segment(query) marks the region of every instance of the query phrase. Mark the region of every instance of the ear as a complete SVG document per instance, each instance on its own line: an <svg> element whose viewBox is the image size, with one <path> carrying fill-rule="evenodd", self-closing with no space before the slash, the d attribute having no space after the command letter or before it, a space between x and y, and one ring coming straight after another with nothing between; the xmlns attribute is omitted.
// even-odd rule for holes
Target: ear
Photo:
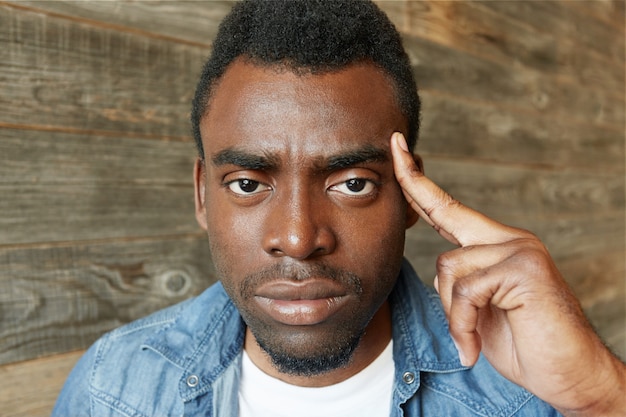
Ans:
<svg viewBox="0 0 626 417"><path fill-rule="evenodd" d="M206 175L205 162L199 158L197 158L194 167L194 187L195 209L196 220L201 228L206 231L207 230L206 207L205 191L206 183Z"/></svg>
<svg viewBox="0 0 626 417"><path fill-rule="evenodd" d="M419 214L409 205L407 205L406 222L406 229L412 227L419 219ZM420 172L424 173L424 168L422 158L417 154L413 154L413 158L416 164L416 165Z"/></svg>

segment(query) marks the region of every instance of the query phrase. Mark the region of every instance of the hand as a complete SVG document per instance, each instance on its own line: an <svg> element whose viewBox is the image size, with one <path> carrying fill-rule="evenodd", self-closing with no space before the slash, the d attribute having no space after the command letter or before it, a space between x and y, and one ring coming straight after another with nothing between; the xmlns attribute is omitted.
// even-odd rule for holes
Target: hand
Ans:
<svg viewBox="0 0 626 417"><path fill-rule="evenodd" d="M415 163L402 134L394 133L391 140L395 174L411 207L442 236L461 247L438 256L435 284L449 321L450 333L457 346L462 363L473 366L481 352L502 375L532 392L565 414L597 416L622 415L626 414L626 367L606 349L587 321L577 300L556 267L547 250L540 240L530 232L504 225L459 203L425 176Z"/></svg>

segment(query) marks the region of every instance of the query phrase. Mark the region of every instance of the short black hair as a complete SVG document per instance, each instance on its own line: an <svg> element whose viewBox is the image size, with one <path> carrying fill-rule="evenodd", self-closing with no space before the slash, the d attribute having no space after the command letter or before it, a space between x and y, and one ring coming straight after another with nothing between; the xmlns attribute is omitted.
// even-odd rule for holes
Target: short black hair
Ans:
<svg viewBox="0 0 626 417"><path fill-rule="evenodd" d="M200 158L205 160L199 125L208 107L212 91L227 68L237 58L242 56L256 64L267 66L283 66L297 73L322 73L335 71L357 62L371 62L388 75L394 84L398 104L408 123L408 142L410 149L414 148L418 137L420 103L409 59L403 47L400 35L388 17L373 2L361 0L245 0L236 4L220 25L211 54L203 69L192 104L191 120L193 132Z"/></svg>

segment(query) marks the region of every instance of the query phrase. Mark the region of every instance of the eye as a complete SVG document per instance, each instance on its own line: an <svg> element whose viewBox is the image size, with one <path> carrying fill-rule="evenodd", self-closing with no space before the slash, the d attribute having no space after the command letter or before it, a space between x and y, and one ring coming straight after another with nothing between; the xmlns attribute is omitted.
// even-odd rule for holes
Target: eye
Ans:
<svg viewBox="0 0 626 417"><path fill-rule="evenodd" d="M359 178L353 178L338 184L332 186L330 190L336 191L349 196L366 196L372 193L375 189L375 184L370 180Z"/></svg>
<svg viewBox="0 0 626 417"><path fill-rule="evenodd" d="M239 179L230 182L226 184L229 190L238 195L253 195L270 189L268 186L257 181L249 179Z"/></svg>

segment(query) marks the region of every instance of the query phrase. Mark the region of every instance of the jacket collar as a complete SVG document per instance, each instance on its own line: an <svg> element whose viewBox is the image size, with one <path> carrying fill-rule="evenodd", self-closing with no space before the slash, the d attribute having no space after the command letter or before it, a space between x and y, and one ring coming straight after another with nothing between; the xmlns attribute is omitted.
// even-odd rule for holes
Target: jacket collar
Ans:
<svg viewBox="0 0 626 417"><path fill-rule="evenodd" d="M408 261L404 260L398 281L390 297L392 311L394 348L394 358L397 368L404 367L426 372L445 373L468 369L461 364L457 350L449 334L448 325L446 317L438 295L433 289L425 286L418 277Z"/></svg>
<svg viewBox="0 0 626 417"><path fill-rule="evenodd" d="M188 400L207 392L212 385L237 358L242 351L245 331L244 324L236 308L224 290L219 281L190 302L170 324L145 341L142 347L155 351L182 371L179 387L183 399Z"/></svg>

